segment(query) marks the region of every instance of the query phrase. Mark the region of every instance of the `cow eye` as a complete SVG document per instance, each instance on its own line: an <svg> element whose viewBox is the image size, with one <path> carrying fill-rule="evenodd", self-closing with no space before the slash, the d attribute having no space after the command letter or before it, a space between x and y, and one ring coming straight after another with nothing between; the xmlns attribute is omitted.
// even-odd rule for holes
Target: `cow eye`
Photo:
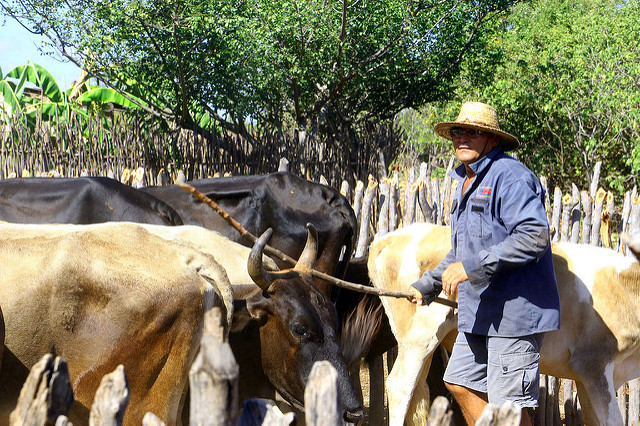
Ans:
<svg viewBox="0 0 640 426"><path fill-rule="evenodd" d="M309 333L307 329L303 326L299 324L292 324L290 328L293 335L300 338L305 338L309 336Z"/></svg>

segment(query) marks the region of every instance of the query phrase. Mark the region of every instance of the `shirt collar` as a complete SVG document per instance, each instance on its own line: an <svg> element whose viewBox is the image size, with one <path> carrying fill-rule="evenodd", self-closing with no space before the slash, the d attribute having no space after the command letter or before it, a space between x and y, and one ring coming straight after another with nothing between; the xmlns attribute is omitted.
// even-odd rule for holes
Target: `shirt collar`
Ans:
<svg viewBox="0 0 640 426"><path fill-rule="evenodd" d="M470 167L474 172L477 175L486 169L501 152L502 154L502 149L499 145L494 148L488 153L477 161L471 164ZM459 181L463 181L466 177L466 170L464 165L460 163L460 165L449 173L449 176Z"/></svg>

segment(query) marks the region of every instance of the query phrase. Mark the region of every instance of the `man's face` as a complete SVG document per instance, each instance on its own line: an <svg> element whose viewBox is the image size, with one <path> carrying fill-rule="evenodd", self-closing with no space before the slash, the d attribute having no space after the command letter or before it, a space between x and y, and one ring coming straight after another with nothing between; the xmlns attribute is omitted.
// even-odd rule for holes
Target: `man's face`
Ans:
<svg viewBox="0 0 640 426"><path fill-rule="evenodd" d="M452 128L451 133L457 158L464 164L467 165L474 163L490 152L496 146L500 143L500 137L494 134L487 132L482 132L477 130L461 128Z"/></svg>

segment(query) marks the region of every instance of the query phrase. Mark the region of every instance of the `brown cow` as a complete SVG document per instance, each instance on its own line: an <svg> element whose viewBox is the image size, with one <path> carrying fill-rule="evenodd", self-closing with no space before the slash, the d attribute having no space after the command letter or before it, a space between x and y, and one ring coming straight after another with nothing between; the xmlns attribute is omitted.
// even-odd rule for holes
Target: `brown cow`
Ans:
<svg viewBox="0 0 640 426"><path fill-rule="evenodd" d="M66 358L75 401L68 416L76 424L87 424L90 407L102 377L122 363L127 374L131 398L124 417L125 424L140 424L145 413L151 411L168 424L176 424L180 401L187 384L188 372L199 346L205 312L216 304L223 308L228 322L233 309L231 287L224 270L210 255L156 236L137 225L125 222L85 226L0 224L0 263L4 266L0 275L0 297L6 325L5 352L0 373L0 423L6 424L30 369L44 354L51 353Z"/></svg>
<svg viewBox="0 0 640 426"><path fill-rule="evenodd" d="M356 397L350 381L345 361L338 345L336 333L337 323L336 310L329 300L315 285L310 274L317 252L317 236L314 229L310 228L307 243L295 268L277 272L275 263L261 254L271 232L262 236L252 250L228 240L217 232L194 226L171 227L142 225L155 234L213 255L226 270L234 289L234 314L230 336L230 344L240 368L240 400L256 397L276 399L276 390L286 401L303 410L304 392L308 376L315 361L326 360L332 363L338 374L339 395L346 419L355 423L362 418L362 406ZM266 272L261 258L271 271Z"/></svg>
<svg viewBox="0 0 640 426"><path fill-rule="evenodd" d="M640 318L637 313L640 307L640 265L636 259L618 254L611 250L592 246L561 243L552 246L554 266L558 284L561 304L561 329L546 334L541 350L540 367L542 373L575 380L583 412L583 418L587 424L622 425L622 417L617 404L615 390L625 382L640 375ZM416 307L405 300L384 298L383 303L398 342L398 357L388 378L389 416L391 425L422 423L426 418L424 381L434 349L441 343L455 337L457 318L452 309L436 303ZM376 238L370 248L369 269L374 285L379 288L403 290L426 270L435 267L450 249L450 228L426 224L417 224Z"/></svg>

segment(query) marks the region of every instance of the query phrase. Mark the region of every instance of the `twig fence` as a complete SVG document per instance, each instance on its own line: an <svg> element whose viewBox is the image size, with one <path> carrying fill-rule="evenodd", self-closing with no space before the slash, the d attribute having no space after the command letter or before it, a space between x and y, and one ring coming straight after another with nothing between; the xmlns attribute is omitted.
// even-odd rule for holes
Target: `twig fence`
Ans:
<svg viewBox="0 0 640 426"><path fill-rule="evenodd" d="M277 169L280 157L290 158L293 173L316 180L322 175L334 186L345 178L352 182L377 170L380 153L391 159L402 142L392 123L362 123L354 129L334 130L330 133L299 139L291 129L277 129L256 125L250 129L251 137L243 137L214 125L207 130L175 128L164 122L130 112L126 114L116 111L109 114L87 117L74 113L68 118L54 117L48 121L36 116L35 124L29 124L25 117L15 117L11 123L0 122L0 178L19 176L26 170L31 174L58 175L72 177L85 173L92 176L107 176L110 171L121 181L123 170L143 168L147 176L147 184L155 186L157 177L164 171L172 182L181 170L188 180L213 176L227 172L235 175L269 173Z"/></svg>
<svg viewBox="0 0 640 426"><path fill-rule="evenodd" d="M189 372L190 394L189 424L194 426L211 425L230 426L234 425L247 426L259 425L270 426L289 426L296 423L295 413L283 414L272 400L255 398L244 402L240 415L238 415L238 382L239 370L229 344L222 339L221 313L217 307L205 314L205 329L198 354ZM65 426L72 425L66 416L73 402L73 393L65 359L47 353L33 366L20 394L16 407L10 416L10 426L35 425L47 425ZM312 367L305 390L305 424L311 426L339 426L343 425L341 408L339 401L337 372L328 361L318 361ZM120 364L114 371L104 376L94 398L89 417L89 426L108 425L121 425L130 397L125 368ZM515 426L520 424L520 408L507 402L501 407L493 405L488 406L476 424L483 426ZM452 417L446 398L440 397L433 405L428 425L435 426L450 426ZM161 426L165 424L154 414L149 412L143 417L142 426Z"/></svg>

